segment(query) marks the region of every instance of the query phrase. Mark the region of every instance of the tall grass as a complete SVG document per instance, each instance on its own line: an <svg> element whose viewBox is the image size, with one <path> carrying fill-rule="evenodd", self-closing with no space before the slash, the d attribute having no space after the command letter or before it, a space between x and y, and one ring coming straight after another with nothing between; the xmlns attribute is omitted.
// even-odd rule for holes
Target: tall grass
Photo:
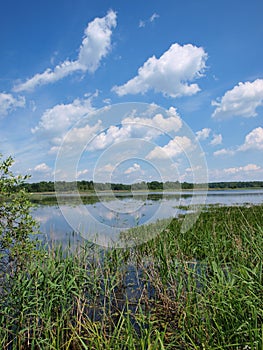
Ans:
<svg viewBox="0 0 263 350"><path fill-rule="evenodd" d="M15 280L6 277L1 290L0 310L0 349L7 349L187 349L262 349L263 345L263 214L263 206L244 207L212 207L203 212L194 226L185 233L180 232L181 220L176 219L154 239L130 249L116 249L102 250L97 246L88 244L77 249L73 254L58 247L47 248L45 255L41 254L38 261L31 261L26 271L21 271ZM146 233L155 237L151 230L158 230L158 224L147 228L140 227L130 232L130 239L137 239L141 242L141 236Z"/></svg>

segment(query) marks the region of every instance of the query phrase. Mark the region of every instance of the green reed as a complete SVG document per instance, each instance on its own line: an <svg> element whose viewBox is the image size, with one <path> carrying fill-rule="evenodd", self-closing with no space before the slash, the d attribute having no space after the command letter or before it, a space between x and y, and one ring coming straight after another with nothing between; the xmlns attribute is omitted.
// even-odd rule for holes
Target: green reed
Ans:
<svg viewBox="0 0 263 350"><path fill-rule="evenodd" d="M132 248L122 249L103 249L93 244L78 247L73 253L56 246L49 248L41 248L46 254L40 254L39 258L29 262L26 270L20 271L15 279L7 275L2 284L0 304L0 349L7 349L188 349L263 349L263 205L248 207L209 207L203 211L194 226L185 233L180 231L183 218L175 219L160 233L160 227L164 227L163 223L140 227L126 232L123 238L141 243ZM151 238L146 243L142 243L145 237Z"/></svg>

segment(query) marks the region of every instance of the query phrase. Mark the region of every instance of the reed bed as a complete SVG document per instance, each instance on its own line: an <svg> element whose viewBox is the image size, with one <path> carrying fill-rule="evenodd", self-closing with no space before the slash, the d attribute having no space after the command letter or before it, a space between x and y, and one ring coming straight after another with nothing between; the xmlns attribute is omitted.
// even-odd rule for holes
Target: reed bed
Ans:
<svg viewBox="0 0 263 350"><path fill-rule="evenodd" d="M165 230L146 243L127 249L103 249L93 244L78 247L73 253L57 246L41 248L44 252L28 263L26 268L18 271L14 277L7 273L2 283L0 303L0 348L4 350L15 349L195 349L263 349L263 343L263 205L238 207L209 207L203 211L195 225L185 233L181 232L182 219L174 219ZM147 228L140 227L125 234L131 238L141 240L141 236L150 230L150 234L159 227L158 223Z"/></svg>

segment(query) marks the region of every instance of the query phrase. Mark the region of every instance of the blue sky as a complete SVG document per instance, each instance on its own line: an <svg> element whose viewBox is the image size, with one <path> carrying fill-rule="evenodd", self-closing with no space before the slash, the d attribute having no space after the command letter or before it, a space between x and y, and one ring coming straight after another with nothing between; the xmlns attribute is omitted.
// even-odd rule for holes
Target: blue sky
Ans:
<svg viewBox="0 0 263 350"><path fill-rule="evenodd" d="M130 182L146 180L200 180L207 171L209 181L263 180L263 24L262 20L263 2L259 0L243 1L229 0L211 1L207 0L119 1L115 0L98 2L80 0L76 1L22 1L15 0L3 3L0 15L0 41L1 47L0 68L0 152L5 156L12 155L15 159L14 172L32 175L32 181L60 179L91 179Z"/></svg>

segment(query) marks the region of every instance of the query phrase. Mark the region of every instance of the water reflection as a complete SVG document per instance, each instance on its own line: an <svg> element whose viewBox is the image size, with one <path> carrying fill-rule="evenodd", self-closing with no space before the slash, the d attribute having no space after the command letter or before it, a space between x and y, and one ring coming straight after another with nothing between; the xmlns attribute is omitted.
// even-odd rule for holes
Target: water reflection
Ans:
<svg viewBox="0 0 263 350"><path fill-rule="evenodd" d="M247 190L243 191L237 190L228 190L226 191L209 191L207 194L202 191L188 192L160 192L138 193L118 193L113 196L106 193L101 194L98 196L91 194L81 196L81 205L75 194L61 195L58 206L56 196L43 195L39 198L35 199L36 206L33 211L33 215L39 223L43 238L60 242L65 243L69 241L80 242L87 239L94 241L99 233L101 241L104 236L107 241L110 234L112 240L117 240L121 231L133 227L154 222L159 219L163 219L175 217L182 213L192 210L192 206L203 203L205 194L206 196L206 205L218 204L223 205L258 204L263 203L263 190ZM64 217L70 218L70 225ZM71 231L75 231L73 236Z"/></svg>

